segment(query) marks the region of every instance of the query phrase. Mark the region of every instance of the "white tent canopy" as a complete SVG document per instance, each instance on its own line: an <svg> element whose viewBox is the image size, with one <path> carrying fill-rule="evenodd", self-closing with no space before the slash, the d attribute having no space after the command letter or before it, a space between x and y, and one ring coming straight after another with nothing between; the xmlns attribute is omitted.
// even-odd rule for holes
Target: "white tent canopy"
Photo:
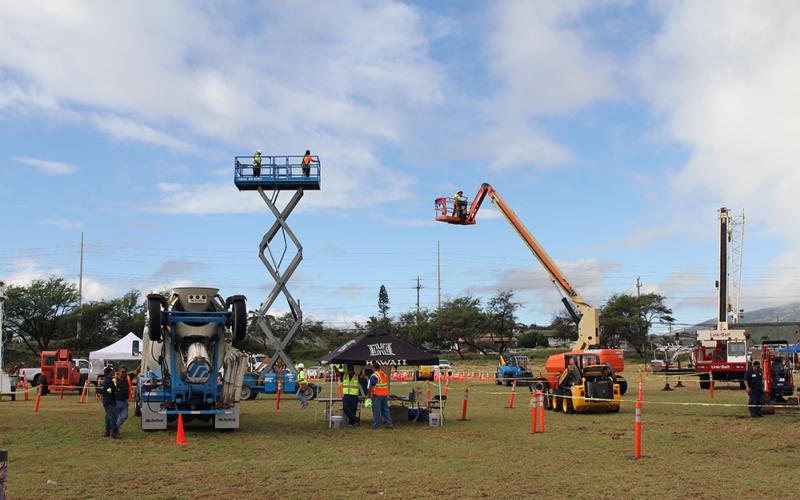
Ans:
<svg viewBox="0 0 800 500"><path fill-rule="evenodd" d="M92 360L141 360L142 344L142 340L131 332L124 337L113 344L97 351L90 352L89 359ZM137 343L136 348L134 352L134 343ZM137 351L137 355L132 354Z"/></svg>

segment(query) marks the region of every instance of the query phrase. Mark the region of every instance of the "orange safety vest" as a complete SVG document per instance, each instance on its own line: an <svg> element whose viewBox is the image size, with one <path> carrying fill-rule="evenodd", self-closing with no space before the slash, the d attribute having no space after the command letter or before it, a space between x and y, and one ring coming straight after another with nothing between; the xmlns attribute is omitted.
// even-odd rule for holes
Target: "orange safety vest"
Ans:
<svg viewBox="0 0 800 500"><path fill-rule="evenodd" d="M373 372L373 376L377 376L377 383L373 389L373 394L377 396L389 396L389 388L386 374L381 370Z"/></svg>
<svg viewBox="0 0 800 500"><path fill-rule="evenodd" d="M313 159L311 155L305 155L302 161L302 166L304 167L308 166L312 163Z"/></svg>

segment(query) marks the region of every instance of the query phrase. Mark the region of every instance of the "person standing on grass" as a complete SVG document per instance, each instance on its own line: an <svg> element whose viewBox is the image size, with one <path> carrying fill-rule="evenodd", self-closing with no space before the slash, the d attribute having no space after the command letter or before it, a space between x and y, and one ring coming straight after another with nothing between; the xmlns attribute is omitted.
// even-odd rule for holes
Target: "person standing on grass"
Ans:
<svg viewBox="0 0 800 500"><path fill-rule="evenodd" d="M306 371L303 363L299 363L296 365L297 373L297 395L299 400L301 404L301 409L305 409L307 407L308 403L306 396L306 391L308 388L308 384Z"/></svg>
<svg viewBox="0 0 800 500"><path fill-rule="evenodd" d="M744 382L748 396L748 405L751 418L759 418L764 416L761 413L761 406L763 403L763 377L760 362L755 360L746 372Z"/></svg>
<svg viewBox="0 0 800 500"><path fill-rule="evenodd" d="M373 416L373 428L376 429L380 427L381 417L382 417L388 429L393 429L393 422L391 418L389 406L389 391L388 378L386 374L376 362L373 366L374 371L369 380L369 388L371 391L371 397Z"/></svg>
<svg viewBox="0 0 800 500"><path fill-rule="evenodd" d="M102 401L105 412L105 428L104 437L111 437L115 439L120 438L118 429L116 425L117 418L116 403L116 395L117 387L114 382L113 377L113 371L111 367L104 368L104 377L102 387Z"/></svg>
<svg viewBox="0 0 800 500"><path fill-rule="evenodd" d="M347 365L346 371L343 377L343 409L350 426L355 426L358 424L357 411L359 397L361 390L361 386L353 365Z"/></svg>
<svg viewBox="0 0 800 500"><path fill-rule="evenodd" d="M118 372L117 381L117 390L115 395L117 416L116 425L118 432L128 417L128 401L130 396L131 384L125 367L121 367Z"/></svg>

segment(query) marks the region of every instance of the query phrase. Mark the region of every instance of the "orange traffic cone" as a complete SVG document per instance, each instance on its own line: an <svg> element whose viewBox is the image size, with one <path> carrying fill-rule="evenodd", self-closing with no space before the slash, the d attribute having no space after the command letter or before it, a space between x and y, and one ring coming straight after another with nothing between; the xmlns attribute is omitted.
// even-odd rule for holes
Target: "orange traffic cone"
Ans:
<svg viewBox="0 0 800 500"><path fill-rule="evenodd" d="M176 438L176 445L182 445L186 444L182 414L179 414Z"/></svg>

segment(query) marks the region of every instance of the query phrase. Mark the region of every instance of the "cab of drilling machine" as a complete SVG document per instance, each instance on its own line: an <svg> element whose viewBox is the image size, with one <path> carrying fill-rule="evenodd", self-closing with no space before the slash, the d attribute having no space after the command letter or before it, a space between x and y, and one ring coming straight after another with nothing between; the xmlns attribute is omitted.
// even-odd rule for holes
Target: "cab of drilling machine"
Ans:
<svg viewBox="0 0 800 500"><path fill-rule="evenodd" d="M546 394L546 405L548 409L568 413L619 412L621 393L619 384L615 379L615 375L610 363L601 363L599 355L583 353L564 353L565 368L550 387Z"/></svg>

